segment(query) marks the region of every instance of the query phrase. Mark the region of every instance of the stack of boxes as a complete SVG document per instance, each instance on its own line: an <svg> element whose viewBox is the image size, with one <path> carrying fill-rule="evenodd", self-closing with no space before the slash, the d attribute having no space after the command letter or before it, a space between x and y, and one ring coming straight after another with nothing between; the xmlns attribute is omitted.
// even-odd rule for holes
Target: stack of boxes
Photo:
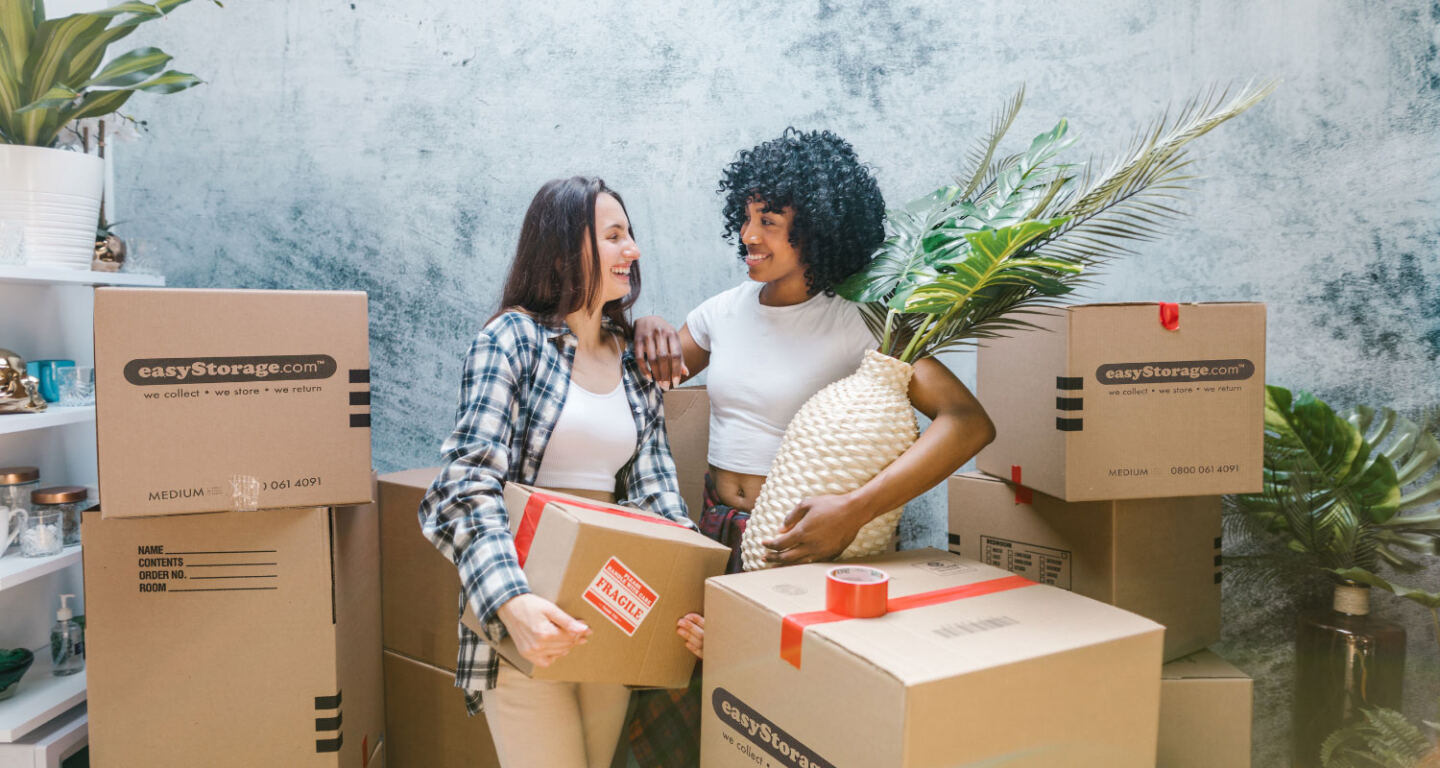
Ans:
<svg viewBox="0 0 1440 768"><path fill-rule="evenodd" d="M1251 699L1250 680L1210 652L1196 654L1220 639L1221 545L1221 494L1259 492L1263 459L1265 306L1251 303L1153 304L1081 304L1034 320L1042 329L987 343L977 356L977 393L997 427L997 439L976 458L981 474L957 474L948 482L951 551L1139 614L1166 626L1158 764L1169 768L1249 766Z"/></svg>
<svg viewBox="0 0 1440 768"><path fill-rule="evenodd" d="M1263 444L1264 307L1256 304L1146 304L1076 306L1033 321L1042 329L991 342L978 353L978 396L997 426L998 438L976 460L982 472L955 475L948 483L951 552L921 550L856 561L889 574L887 614L860 620L828 603L827 563L713 578L706 587L707 632L701 760L708 767L763 765L933 766L971 764L1235 768L1249 765L1251 680L1206 649L1220 638L1221 494L1259 491Z"/></svg>
<svg viewBox="0 0 1440 768"><path fill-rule="evenodd" d="M379 529L370 464L368 320L364 293L130 289L99 289L94 296L100 508L84 515L90 753L101 766L384 766L385 756L380 641Z"/></svg>
<svg viewBox="0 0 1440 768"><path fill-rule="evenodd" d="M458 647L457 620L461 584L456 567L421 534L417 513L426 490L440 472L438 467L386 474L379 477L384 661L386 696L387 748L394 766L432 766L436 768L500 768L484 715L467 718L463 692L454 686Z"/></svg>

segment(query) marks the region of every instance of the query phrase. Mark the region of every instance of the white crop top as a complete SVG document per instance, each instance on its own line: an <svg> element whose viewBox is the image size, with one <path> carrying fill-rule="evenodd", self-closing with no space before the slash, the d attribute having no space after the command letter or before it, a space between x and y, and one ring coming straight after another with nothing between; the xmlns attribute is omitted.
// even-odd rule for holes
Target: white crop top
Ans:
<svg viewBox="0 0 1440 768"><path fill-rule="evenodd" d="M781 307L762 305L758 299L762 283L748 281L706 300L687 317L686 324L697 345L710 351L707 386L711 406L708 462L717 468L755 475L767 475L788 423L807 400L825 386L857 371L865 351L879 346L864 321L858 305L836 296L817 295L799 304Z"/></svg>
<svg viewBox="0 0 1440 768"><path fill-rule="evenodd" d="M562 410L548 441L534 485L544 488L588 490L614 492L616 485L616 475L636 452L638 437L635 422L622 379L609 394L594 394L571 380Z"/></svg>

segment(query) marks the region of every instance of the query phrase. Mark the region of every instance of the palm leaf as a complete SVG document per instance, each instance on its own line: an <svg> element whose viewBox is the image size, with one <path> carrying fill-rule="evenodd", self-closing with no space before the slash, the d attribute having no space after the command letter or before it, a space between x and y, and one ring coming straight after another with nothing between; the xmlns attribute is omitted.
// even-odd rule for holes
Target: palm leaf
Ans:
<svg viewBox="0 0 1440 768"><path fill-rule="evenodd" d="M1247 84L1232 96L1227 89L1192 99L1173 119L1166 113L1134 138L1129 149L1097 172L1090 163L1077 186L1061 197L1043 215L1071 217L1071 222L1052 237L1056 244L1046 247L1050 254L1097 263L1132 254L1127 242L1152 240L1164 235L1181 213L1174 205L1194 177L1187 172L1191 161L1184 150L1190 142L1249 109L1270 94L1279 83L1273 81L1257 85Z"/></svg>
<svg viewBox="0 0 1440 768"><path fill-rule="evenodd" d="M971 149L967 157L971 168L957 179L957 183L963 185L962 198L971 198L982 186L988 177L994 170L992 164L995 152L1014 121L1023 104L1025 89L1023 84L992 120L990 132Z"/></svg>

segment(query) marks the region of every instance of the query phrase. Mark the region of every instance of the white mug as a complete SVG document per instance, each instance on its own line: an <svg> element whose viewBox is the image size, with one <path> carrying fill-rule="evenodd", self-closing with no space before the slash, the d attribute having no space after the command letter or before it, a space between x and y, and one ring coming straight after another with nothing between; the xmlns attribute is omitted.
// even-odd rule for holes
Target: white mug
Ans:
<svg viewBox="0 0 1440 768"><path fill-rule="evenodd" d="M22 508L9 509L4 507L0 507L0 557L3 557L11 545L18 537L28 517L28 513Z"/></svg>

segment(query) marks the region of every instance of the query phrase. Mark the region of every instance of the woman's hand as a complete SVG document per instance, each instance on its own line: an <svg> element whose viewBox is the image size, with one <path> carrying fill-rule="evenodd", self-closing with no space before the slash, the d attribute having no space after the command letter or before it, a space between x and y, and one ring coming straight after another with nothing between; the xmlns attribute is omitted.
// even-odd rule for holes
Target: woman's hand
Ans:
<svg viewBox="0 0 1440 768"><path fill-rule="evenodd" d="M635 335L634 340L635 356L642 374L657 382L663 390L677 386L690 375L684 360L680 334L660 316L646 316L635 321Z"/></svg>
<svg viewBox="0 0 1440 768"><path fill-rule="evenodd" d="M677 622L677 633L685 642L687 648L698 658L703 659L704 629L704 617L695 613L688 613Z"/></svg>
<svg viewBox="0 0 1440 768"><path fill-rule="evenodd" d="M497 614L514 640L521 655L539 667L547 667L566 654L574 647L586 642L591 631L587 625L573 618L549 601L529 593L512 598L497 609Z"/></svg>

